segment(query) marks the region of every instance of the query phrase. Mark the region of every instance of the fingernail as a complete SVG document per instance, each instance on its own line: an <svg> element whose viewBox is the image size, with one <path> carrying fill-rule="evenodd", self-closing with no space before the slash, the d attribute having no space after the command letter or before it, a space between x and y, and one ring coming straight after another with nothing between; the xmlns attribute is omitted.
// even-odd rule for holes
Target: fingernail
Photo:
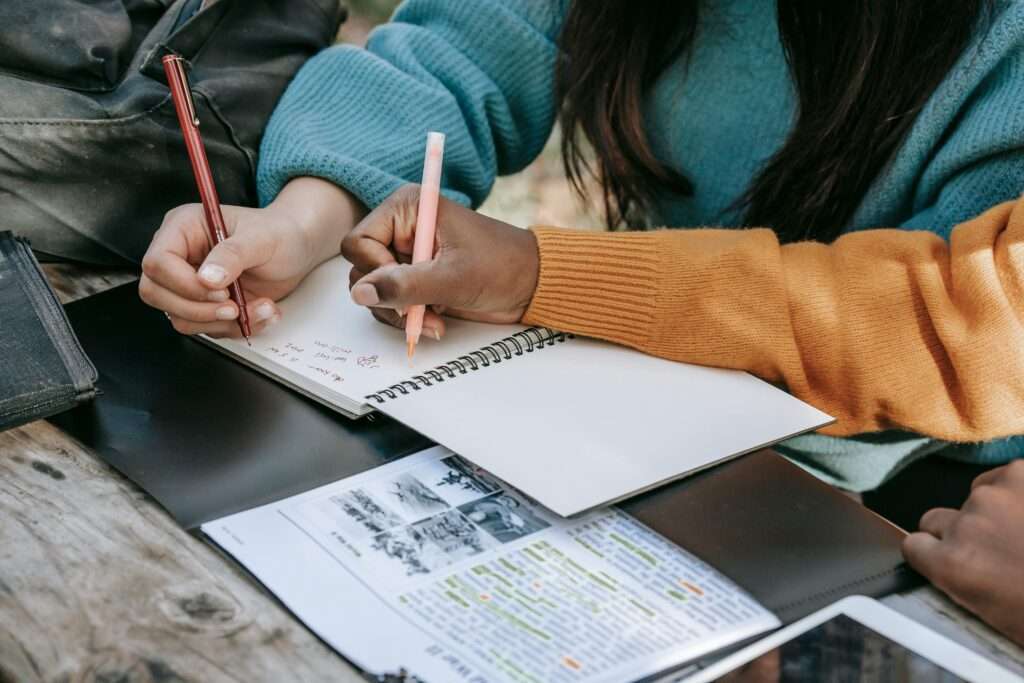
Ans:
<svg viewBox="0 0 1024 683"><path fill-rule="evenodd" d="M229 296L227 290L212 290L207 295L207 299L212 302L223 302L228 300Z"/></svg>
<svg viewBox="0 0 1024 683"><path fill-rule="evenodd" d="M374 306L378 304L380 300L377 290L372 284L357 284L352 290L351 294L353 301L360 305L367 306Z"/></svg>
<svg viewBox="0 0 1024 683"><path fill-rule="evenodd" d="M225 280L227 273L222 267L212 264L208 264L203 266L202 266L199 272L199 277L206 282L213 285L221 284Z"/></svg>
<svg viewBox="0 0 1024 683"><path fill-rule="evenodd" d="M237 317L237 309L233 306L223 306L216 309L216 317L220 320L231 320Z"/></svg>
<svg viewBox="0 0 1024 683"><path fill-rule="evenodd" d="M436 341L441 341L441 336L439 330L435 329L432 330L433 334L433 338L434 337Z"/></svg>
<svg viewBox="0 0 1024 683"><path fill-rule="evenodd" d="M431 327L424 326L423 331L434 339L440 341L441 337L438 329Z"/></svg>
<svg viewBox="0 0 1024 683"><path fill-rule="evenodd" d="M403 308L398 308L396 311L397 313L400 318L404 318L405 317L407 313L407 308L405 307L401 307Z"/></svg>
<svg viewBox="0 0 1024 683"><path fill-rule="evenodd" d="M264 302L255 308L255 318L260 321L271 319L275 314L275 308L269 303Z"/></svg>
<svg viewBox="0 0 1024 683"><path fill-rule="evenodd" d="M266 329L275 325L280 321L281 317L280 315L273 315L270 319L266 321L265 325Z"/></svg>

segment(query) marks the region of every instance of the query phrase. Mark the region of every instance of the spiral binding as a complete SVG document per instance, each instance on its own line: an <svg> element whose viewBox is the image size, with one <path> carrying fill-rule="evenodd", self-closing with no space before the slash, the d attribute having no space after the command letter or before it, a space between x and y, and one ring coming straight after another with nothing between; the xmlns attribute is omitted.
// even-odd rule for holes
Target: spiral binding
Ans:
<svg viewBox="0 0 1024 683"><path fill-rule="evenodd" d="M574 336L543 327L530 327L442 365L364 397L368 401L374 401L379 404L445 381L491 365L500 363L547 346L552 346Z"/></svg>

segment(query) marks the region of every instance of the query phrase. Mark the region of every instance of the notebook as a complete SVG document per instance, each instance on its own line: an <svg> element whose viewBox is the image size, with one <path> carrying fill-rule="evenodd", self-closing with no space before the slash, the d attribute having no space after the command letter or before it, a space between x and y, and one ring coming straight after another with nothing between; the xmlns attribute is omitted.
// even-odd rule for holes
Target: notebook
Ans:
<svg viewBox="0 0 1024 683"><path fill-rule="evenodd" d="M376 409L455 451L566 517L617 501L731 458L830 423L832 418L767 383L743 372L694 366L652 357L629 349L544 328L509 325L498 326L451 319L443 341L422 340L412 363L407 358L403 332L376 322L366 310L354 304L348 294L348 264L339 257L320 266L282 305L282 322L252 339L252 347L235 340L205 340L254 368L346 414L359 415Z"/></svg>

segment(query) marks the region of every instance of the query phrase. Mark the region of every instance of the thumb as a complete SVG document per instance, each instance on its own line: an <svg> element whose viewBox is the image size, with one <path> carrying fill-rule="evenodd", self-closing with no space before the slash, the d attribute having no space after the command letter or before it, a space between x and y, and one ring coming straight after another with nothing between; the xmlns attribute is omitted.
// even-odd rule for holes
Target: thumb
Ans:
<svg viewBox="0 0 1024 683"><path fill-rule="evenodd" d="M199 279L205 286L215 289L222 288L238 279L244 271L267 263L273 255L273 245L271 240L258 231L235 233L212 248L198 271Z"/></svg>
<svg viewBox="0 0 1024 683"><path fill-rule="evenodd" d="M374 307L386 307L401 310L413 305L426 304L452 305L450 299L455 289L449 286L450 278L445 269L436 260L417 264L398 264L383 266L364 276L353 285L351 293L353 299L357 304Z"/></svg>

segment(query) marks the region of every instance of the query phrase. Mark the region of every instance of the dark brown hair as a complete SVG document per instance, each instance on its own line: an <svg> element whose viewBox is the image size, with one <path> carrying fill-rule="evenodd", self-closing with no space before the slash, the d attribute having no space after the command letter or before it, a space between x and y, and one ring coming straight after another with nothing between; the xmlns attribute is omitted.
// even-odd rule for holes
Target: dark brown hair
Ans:
<svg viewBox="0 0 1024 683"><path fill-rule="evenodd" d="M735 208L743 209L745 225L772 227L783 241L835 239L851 219L868 188L892 158L924 105L964 50L990 0L777 0L778 30L798 98L796 120L784 145L761 169ZM582 195L585 175L593 173L599 182L610 228L646 213L659 193L692 194L691 181L655 157L644 127L643 100L659 75L677 59L684 58L697 30L699 0L572 0L561 35L562 56L556 71L556 91L562 105L563 159L567 175ZM584 148L585 140L593 146L597 169L590 168Z"/></svg>

